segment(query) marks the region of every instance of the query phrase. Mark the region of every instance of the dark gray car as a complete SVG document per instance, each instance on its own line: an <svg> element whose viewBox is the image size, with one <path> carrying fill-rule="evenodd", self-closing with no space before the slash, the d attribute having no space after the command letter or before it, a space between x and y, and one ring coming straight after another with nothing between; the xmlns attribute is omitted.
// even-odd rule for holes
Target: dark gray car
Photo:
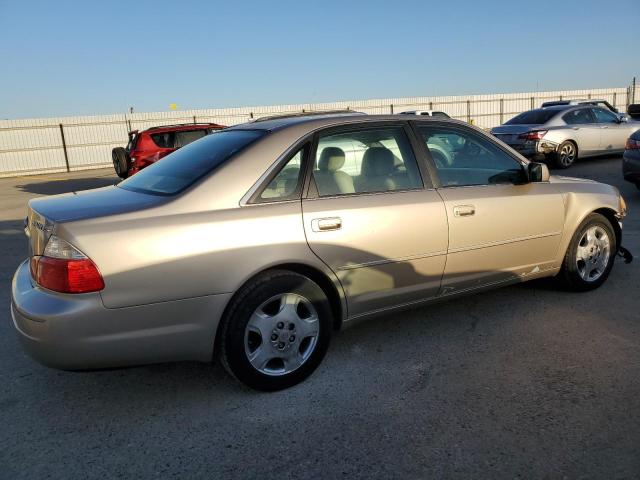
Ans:
<svg viewBox="0 0 640 480"><path fill-rule="evenodd" d="M591 105L561 105L536 109L521 113L501 126L493 128L491 133L499 139L522 154L530 158L552 160L558 168L568 168L579 158L605 154L620 154L624 151L626 139L640 128L640 122L629 120L625 117L621 117L606 109Z"/></svg>
<svg viewBox="0 0 640 480"><path fill-rule="evenodd" d="M623 173L624 179L633 183L640 189L640 130L637 130L627 141L623 158Z"/></svg>

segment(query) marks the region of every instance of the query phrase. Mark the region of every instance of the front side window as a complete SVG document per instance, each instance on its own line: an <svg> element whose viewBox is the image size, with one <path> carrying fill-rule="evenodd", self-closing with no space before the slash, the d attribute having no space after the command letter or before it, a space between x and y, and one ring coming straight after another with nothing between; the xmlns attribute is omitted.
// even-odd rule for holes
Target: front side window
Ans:
<svg viewBox="0 0 640 480"><path fill-rule="evenodd" d="M442 187L500 184L520 184L526 182L527 176L523 166L517 161L490 141L473 132L452 128L432 126L422 126L417 128L436 166Z"/></svg>
<svg viewBox="0 0 640 480"><path fill-rule="evenodd" d="M382 192L422 188L422 182L414 154L403 127L385 127L381 128L364 129L350 132L321 136L318 143L314 165L313 176L320 196L329 196L345 194Z"/></svg>
<svg viewBox="0 0 640 480"><path fill-rule="evenodd" d="M597 123L618 123L618 117L610 111L605 110L601 108L594 108L593 110Z"/></svg>
<svg viewBox="0 0 640 480"><path fill-rule="evenodd" d="M290 158L283 167L267 185L258 198L262 201L271 201L286 200L300 197L300 178L302 162L307 148L301 149Z"/></svg>
<svg viewBox="0 0 640 480"><path fill-rule="evenodd" d="M267 133L262 130L224 130L207 136L200 141L192 143L183 148L177 150L161 160L147 167L133 176L119 183L118 186L125 189L145 193L164 195L173 195L183 190L228 160L234 155Z"/></svg>
<svg viewBox="0 0 640 480"><path fill-rule="evenodd" d="M590 109L583 108L583 109L574 110L569 112L565 114L562 118L567 124L571 125L580 124L584 124L593 123L593 120L591 116Z"/></svg>

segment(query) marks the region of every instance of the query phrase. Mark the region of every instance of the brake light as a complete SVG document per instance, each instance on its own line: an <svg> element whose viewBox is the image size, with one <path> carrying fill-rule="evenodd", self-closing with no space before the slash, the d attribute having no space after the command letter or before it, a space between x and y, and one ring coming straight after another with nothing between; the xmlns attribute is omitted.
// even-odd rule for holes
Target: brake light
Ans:
<svg viewBox="0 0 640 480"><path fill-rule="evenodd" d="M538 130L540 131L533 131L529 132L519 135L520 140L521 139L530 140L534 141L541 140L547 132L548 131L542 130Z"/></svg>
<svg viewBox="0 0 640 480"><path fill-rule="evenodd" d="M640 149L640 140L636 140L629 138L626 142L625 146L625 150L633 150Z"/></svg>
<svg viewBox="0 0 640 480"><path fill-rule="evenodd" d="M87 293L102 290L104 286L104 281L95 264L87 257L66 241L52 235L49 240L42 256L33 256L30 261L30 268L32 276L38 285L51 290L63 293Z"/></svg>

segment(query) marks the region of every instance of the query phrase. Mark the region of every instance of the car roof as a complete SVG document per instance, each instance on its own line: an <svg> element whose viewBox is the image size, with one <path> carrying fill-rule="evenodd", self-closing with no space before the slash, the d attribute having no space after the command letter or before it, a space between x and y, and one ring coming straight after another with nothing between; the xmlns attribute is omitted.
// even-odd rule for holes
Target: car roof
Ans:
<svg viewBox="0 0 640 480"><path fill-rule="evenodd" d="M164 125L148 128L139 132L155 132L160 133L168 131L195 130L199 129L216 128L224 128L224 126L218 124L212 123L188 123L184 124Z"/></svg>
<svg viewBox="0 0 640 480"><path fill-rule="evenodd" d="M228 128L225 130L259 130L274 131L294 126L300 126L307 125L309 130L325 127L336 126L340 125L387 121L404 122L408 121L431 122L445 122L465 125L469 126L468 123L453 119L448 118L438 117L396 114L374 115L350 114L328 114L326 115L318 115L283 117L257 122L252 122L236 125Z"/></svg>

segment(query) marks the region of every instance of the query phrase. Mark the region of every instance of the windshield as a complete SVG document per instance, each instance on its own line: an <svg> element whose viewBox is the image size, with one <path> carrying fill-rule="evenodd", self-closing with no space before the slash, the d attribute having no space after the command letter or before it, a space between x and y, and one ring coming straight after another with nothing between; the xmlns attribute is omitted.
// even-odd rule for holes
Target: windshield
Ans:
<svg viewBox="0 0 640 480"><path fill-rule="evenodd" d="M521 125L544 124L557 114L560 112L557 110L546 110L538 109L536 110L531 110L520 114L505 123L505 125Z"/></svg>
<svg viewBox="0 0 640 480"><path fill-rule="evenodd" d="M128 179L122 182L117 186L129 190L162 195L173 195L183 190L208 173L226 161L235 154L265 134L267 132L260 130L224 130L209 135L174 152Z"/></svg>

